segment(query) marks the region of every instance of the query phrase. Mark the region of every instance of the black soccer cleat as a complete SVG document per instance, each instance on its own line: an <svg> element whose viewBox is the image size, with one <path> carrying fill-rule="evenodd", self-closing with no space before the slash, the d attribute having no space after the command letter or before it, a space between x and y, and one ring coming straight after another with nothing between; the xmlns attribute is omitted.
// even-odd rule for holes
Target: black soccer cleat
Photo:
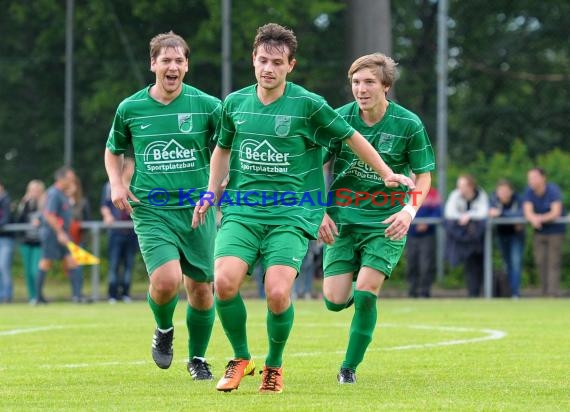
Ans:
<svg viewBox="0 0 570 412"><path fill-rule="evenodd" d="M208 380L212 380L213 376L210 369L210 365L206 361L202 361L201 359L194 357L187 365L187 369L191 376L193 380L199 380L197 381Z"/></svg>
<svg viewBox="0 0 570 412"><path fill-rule="evenodd" d="M156 329L153 337L152 348L152 357L156 364L159 368L166 369L170 367L173 357L173 351L172 347L173 337L173 327L169 331L164 333L157 329Z"/></svg>
<svg viewBox="0 0 570 412"><path fill-rule="evenodd" d="M337 375L337 379L340 385L341 384L355 384L356 382L356 378L355 371L351 369L347 368L341 368L339 374Z"/></svg>

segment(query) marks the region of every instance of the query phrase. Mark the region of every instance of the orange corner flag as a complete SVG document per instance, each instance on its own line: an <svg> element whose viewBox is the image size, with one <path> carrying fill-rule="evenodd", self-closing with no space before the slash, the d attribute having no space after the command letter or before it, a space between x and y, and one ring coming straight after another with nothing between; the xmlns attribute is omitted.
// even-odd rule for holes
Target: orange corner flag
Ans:
<svg viewBox="0 0 570 412"><path fill-rule="evenodd" d="M76 244L70 241L67 245L72 257L78 265L96 265L100 263L100 259L94 255L90 253Z"/></svg>

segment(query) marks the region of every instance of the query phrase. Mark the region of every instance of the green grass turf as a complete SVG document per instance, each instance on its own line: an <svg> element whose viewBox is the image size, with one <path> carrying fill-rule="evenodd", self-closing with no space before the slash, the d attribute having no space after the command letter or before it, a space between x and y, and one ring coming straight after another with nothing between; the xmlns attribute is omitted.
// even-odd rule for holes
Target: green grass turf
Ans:
<svg viewBox="0 0 570 412"><path fill-rule="evenodd" d="M570 410L570 305L568 300L523 299L519 300L425 300L385 299L379 301L379 320L373 341L357 373L358 384L340 386L335 378L342 359L353 309L338 313L327 312L320 301L296 301L295 323L284 357L285 391L279 395L258 394L259 375L244 378L238 391L222 394L215 390L215 382L192 382L186 369L187 333L185 326L185 305L179 303L175 317L174 363L169 370L160 370L152 363L150 346L154 325L147 303L74 305L67 303L56 303L38 307L16 304L0 306L0 410L184 411L199 410L231 411L314 410L380 410L527 411ZM251 299L246 301L249 312L248 329L250 349L259 368L268 344L265 332L265 302ZM215 376L219 378L228 359L233 353L217 319L208 354Z"/></svg>

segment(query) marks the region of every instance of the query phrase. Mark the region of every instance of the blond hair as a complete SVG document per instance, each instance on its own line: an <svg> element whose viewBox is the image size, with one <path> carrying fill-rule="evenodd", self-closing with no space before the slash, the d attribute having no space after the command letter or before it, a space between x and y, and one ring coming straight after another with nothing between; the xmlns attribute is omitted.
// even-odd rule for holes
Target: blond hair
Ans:
<svg viewBox="0 0 570 412"><path fill-rule="evenodd" d="M364 69L368 69L372 70L383 85L390 87L394 84L398 76L398 72L396 68L397 64L392 58L380 53L375 53L366 55L360 57L353 62L348 71L348 78L351 83L352 77L357 71Z"/></svg>

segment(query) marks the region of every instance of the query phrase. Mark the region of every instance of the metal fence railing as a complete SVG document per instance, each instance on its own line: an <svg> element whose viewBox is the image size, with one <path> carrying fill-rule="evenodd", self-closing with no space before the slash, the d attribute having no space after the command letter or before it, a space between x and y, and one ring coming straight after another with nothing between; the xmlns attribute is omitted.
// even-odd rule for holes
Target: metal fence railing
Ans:
<svg viewBox="0 0 570 412"><path fill-rule="evenodd" d="M486 298L493 298L493 229L495 225L516 224L527 224L526 220L522 217L516 217L514 218L494 218L486 220L486 226L484 236L484 267L483 296ZM80 225L84 229L89 230L90 234L90 243L89 248L90 252L99 257L101 256L101 234L111 228L132 228L132 222L128 221L118 222L108 225L100 221L85 221ZM91 274L92 300L99 300L99 289L101 277L100 268L98 264L91 266ZM438 225L438 236L442 236L442 228L444 220L441 218L416 218L413 222L413 224L425 223ZM443 276L443 255L441 248L445 247L443 242L438 241L437 263L438 279ZM21 232L30 229L30 224L8 224L1 229L4 231L15 232ZM556 223L562 223L566 224L570 223L569 216L556 219Z"/></svg>

